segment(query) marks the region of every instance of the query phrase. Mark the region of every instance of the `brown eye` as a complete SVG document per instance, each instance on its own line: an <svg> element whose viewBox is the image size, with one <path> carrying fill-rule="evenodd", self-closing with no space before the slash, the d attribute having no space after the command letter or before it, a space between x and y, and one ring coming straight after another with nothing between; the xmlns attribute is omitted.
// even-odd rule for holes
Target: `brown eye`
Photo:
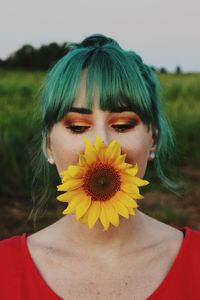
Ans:
<svg viewBox="0 0 200 300"><path fill-rule="evenodd" d="M74 125L71 125L67 126L67 130L68 128L72 133L76 134L80 134L85 132L88 128L91 128L88 126Z"/></svg>
<svg viewBox="0 0 200 300"><path fill-rule="evenodd" d="M119 132L123 132L133 128L136 124L135 122L130 122L132 123L122 124L116 124L111 126L115 129L115 130Z"/></svg>

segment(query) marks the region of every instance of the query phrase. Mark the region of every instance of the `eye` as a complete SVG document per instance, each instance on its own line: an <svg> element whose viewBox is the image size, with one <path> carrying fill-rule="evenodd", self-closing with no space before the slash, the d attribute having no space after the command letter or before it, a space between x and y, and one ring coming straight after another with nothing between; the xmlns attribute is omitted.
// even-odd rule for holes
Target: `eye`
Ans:
<svg viewBox="0 0 200 300"><path fill-rule="evenodd" d="M79 134L84 133L87 129L91 128L88 126L74 125L70 125L65 128L69 129L73 134Z"/></svg>
<svg viewBox="0 0 200 300"><path fill-rule="evenodd" d="M123 132L128 131L128 130L133 128L136 124L136 122L132 121L132 122L124 124L116 124L112 125L112 129L113 127L116 131L120 132Z"/></svg>

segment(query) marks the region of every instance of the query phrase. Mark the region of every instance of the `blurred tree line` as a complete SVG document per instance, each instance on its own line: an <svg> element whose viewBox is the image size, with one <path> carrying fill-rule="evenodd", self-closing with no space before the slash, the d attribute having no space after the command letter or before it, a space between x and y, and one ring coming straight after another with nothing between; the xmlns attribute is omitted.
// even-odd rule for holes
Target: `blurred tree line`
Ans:
<svg viewBox="0 0 200 300"><path fill-rule="evenodd" d="M69 51L69 47L67 43L64 43L60 45L56 43L51 43L48 45L42 45L39 49L35 49L33 46L29 45L28 44L23 46L18 50L8 57L7 59L3 60L0 59L0 68L11 69L37 70L46 70L50 68L57 60L63 56Z"/></svg>
<svg viewBox="0 0 200 300"><path fill-rule="evenodd" d="M28 44L23 46L18 50L12 54L5 60L0 59L0 69L12 69L35 70L47 70L54 65L57 61L59 59L65 55L69 50L69 43L58 44L54 42L47 45L42 45L40 48L36 49L33 46ZM167 74L168 72L166 68L162 67L159 70L152 66L152 69L162 74ZM176 66L174 73L181 74L182 70L180 66Z"/></svg>

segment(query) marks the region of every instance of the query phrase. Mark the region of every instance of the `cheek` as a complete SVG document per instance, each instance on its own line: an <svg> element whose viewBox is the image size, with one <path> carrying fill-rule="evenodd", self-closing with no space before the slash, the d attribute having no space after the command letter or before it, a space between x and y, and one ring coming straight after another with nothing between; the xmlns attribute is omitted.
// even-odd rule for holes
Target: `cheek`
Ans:
<svg viewBox="0 0 200 300"><path fill-rule="evenodd" d="M142 138L140 137L133 139L132 142L126 143L123 144L122 151L123 152L127 154L126 159L127 162L133 164L137 163L139 168L138 174L137 175L142 178L144 176L146 169L149 155L150 147L150 142L148 136Z"/></svg>
<svg viewBox="0 0 200 300"><path fill-rule="evenodd" d="M60 172L67 169L67 167L71 164L76 164L78 161L78 159L80 152L83 152L84 148L83 142L78 139L71 139L64 134L64 135L60 134L58 135L52 134L51 144L51 148L55 162L58 172Z"/></svg>

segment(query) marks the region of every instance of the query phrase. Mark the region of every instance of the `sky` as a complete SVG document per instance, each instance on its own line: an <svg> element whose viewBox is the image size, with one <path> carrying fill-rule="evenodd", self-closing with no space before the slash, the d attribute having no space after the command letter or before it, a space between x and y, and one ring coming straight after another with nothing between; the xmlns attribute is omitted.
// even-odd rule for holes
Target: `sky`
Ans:
<svg viewBox="0 0 200 300"><path fill-rule="evenodd" d="M164 67L169 71L174 71L177 65L181 66L182 70L186 72L200 71L200 0L194 0L111 0L58 0L54 1L48 0L19 0L15 1L7 0L1 0L0 21L0 58L4 59L21 47L26 44L30 44L36 48L40 47L43 44L48 44L52 42L63 43L68 41L79 42L87 36L96 33L101 33L117 40L124 49L136 51L142 57L144 62L157 68Z"/></svg>

